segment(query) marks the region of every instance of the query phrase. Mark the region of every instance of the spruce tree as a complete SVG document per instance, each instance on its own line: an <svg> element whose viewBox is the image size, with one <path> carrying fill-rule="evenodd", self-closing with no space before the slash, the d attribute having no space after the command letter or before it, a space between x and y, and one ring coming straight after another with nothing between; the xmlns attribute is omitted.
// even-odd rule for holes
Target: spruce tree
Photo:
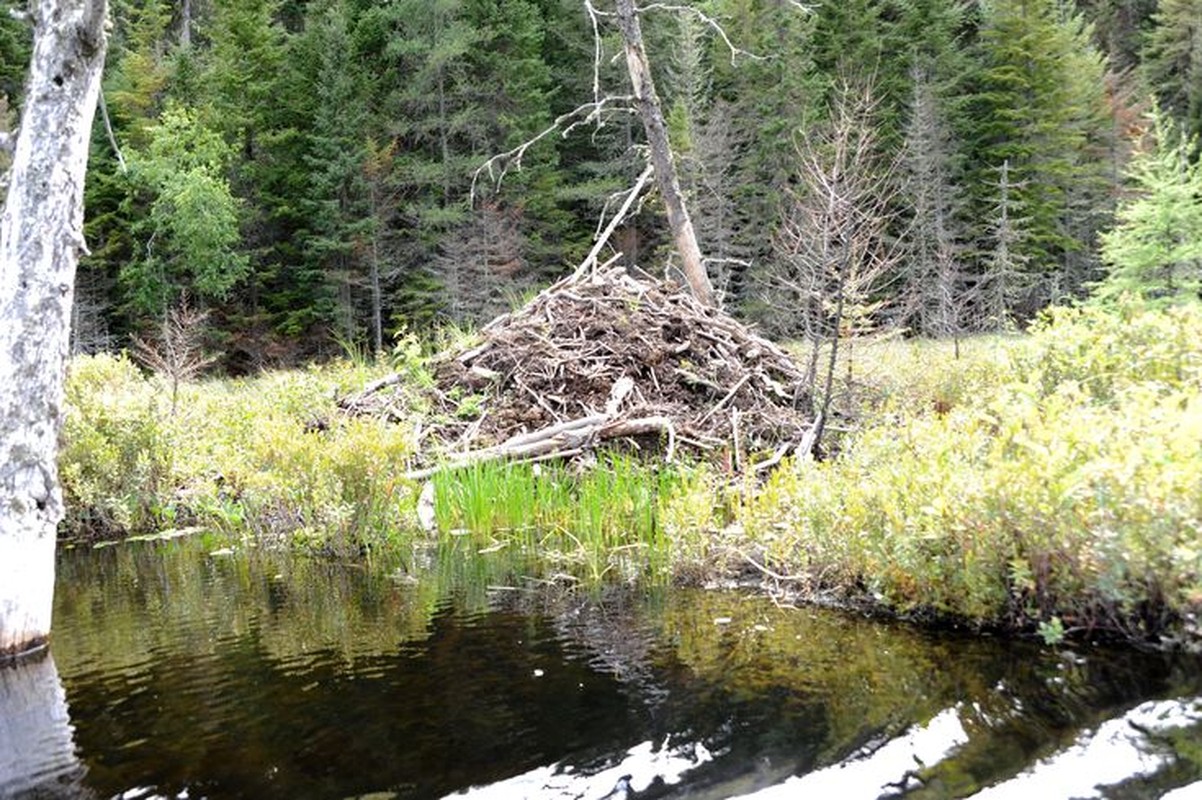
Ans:
<svg viewBox="0 0 1202 800"><path fill-rule="evenodd" d="M1097 288L1096 297L1105 301L1127 293L1157 303L1202 298L1202 164L1191 155L1198 143L1182 135L1179 128L1164 111L1156 109L1151 116L1151 146L1136 153L1126 173L1134 193L1120 205L1116 227L1102 236L1102 256L1109 273Z"/></svg>
<svg viewBox="0 0 1202 800"><path fill-rule="evenodd" d="M1178 120L1186 137L1202 137L1202 0L1162 0L1153 18L1154 26L1149 34L1147 47L1144 54L1144 63L1148 85L1153 88L1162 108Z"/></svg>
<svg viewBox="0 0 1202 800"><path fill-rule="evenodd" d="M1093 246L1098 221L1094 205L1106 206L1102 194L1106 164L1104 138L1110 127L1103 96L1104 62L1090 43L1090 32L1078 16L1062 16L1060 4L1049 0L1000 0L985 7L976 50L977 63L961 135L971 170L967 178L973 219L992 220L999 203L997 172L1005 163L1011 203L1021 208L1026 230L1015 241L1014 263L1024 264L1027 293L1006 311L1026 317L1064 291L1078 289L1088 271L1074 260L1074 255ZM976 241L986 252L995 238L980 230Z"/></svg>

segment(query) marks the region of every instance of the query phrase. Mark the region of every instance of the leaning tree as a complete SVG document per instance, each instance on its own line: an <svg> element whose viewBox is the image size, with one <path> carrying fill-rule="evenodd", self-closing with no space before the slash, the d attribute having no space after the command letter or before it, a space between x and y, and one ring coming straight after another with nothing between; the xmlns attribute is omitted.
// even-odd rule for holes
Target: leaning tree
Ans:
<svg viewBox="0 0 1202 800"><path fill-rule="evenodd" d="M64 412L63 383L69 344L69 326L77 261L85 249L82 232L84 179L92 121L98 97L106 46L107 0L35 0L25 12L34 29L34 48L17 138L0 141L12 154L7 198L0 220L0 657L42 648L49 634L54 581L54 547L63 505L56 464L58 439Z"/></svg>

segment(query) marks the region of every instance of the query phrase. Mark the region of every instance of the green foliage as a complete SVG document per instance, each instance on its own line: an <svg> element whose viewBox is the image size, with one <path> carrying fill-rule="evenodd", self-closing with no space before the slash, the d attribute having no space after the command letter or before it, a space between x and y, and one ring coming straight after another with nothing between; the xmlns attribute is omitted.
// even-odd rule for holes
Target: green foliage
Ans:
<svg viewBox="0 0 1202 800"><path fill-rule="evenodd" d="M331 398L361 387L372 374L350 365L266 375L253 380L183 384L178 410L172 415L156 379L143 377L127 359L101 355L75 359L68 382L68 411L61 468L69 509L68 529L80 533L142 533L185 523L272 540L280 539L347 554L392 540L412 528L412 488L398 477L412 448L410 428L385 422L337 417Z"/></svg>
<svg viewBox="0 0 1202 800"><path fill-rule="evenodd" d="M1067 633L1086 630L1142 639L1161 634L1196 611L1202 599L1202 442L1202 309L1195 305L1166 312L1081 310L1056 312L1029 340L1011 344L1010 373L964 398L962 405L901 418L889 414L859 434L840 457L828 463L802 462L780 472L748 499L739 516L752 539L763 543L779 569L805 577L813 589L866 590L888 606L907 611L933 611L978 621L1030 629L1059 617Z"/></svg>
<svg viewBox="0 0 1202 800"><path fill-rule="evenodd" d="M66 384L67 413L63 431L59 467L68 514L64 526L69 534L106 535L114 531L153 529L160 521L155 513L161 506L161 496L170 491L173 455L164 426L160 392L126 356L101 355L73 360Z"/></svg>
<svg viewBox="0 0 1202 800"><path fill-rule="evenodd" d="M984 6L964 116L958 120L971 169L966 182L974 218L987 225L975 237L986 256L981 265L986 282L990 279L990 254L1002 247L1012 248L1008 263L1022 264L1023 292L1006 303L1021 318L1079 289L1090 275L1089 262L1077 256L1094 248L1093 237L1105 208L1104 162L1099 156L1111 128L1103 94L1105 63L1090 41L1090 30L1080 15L1070 15L1054 0L1005 0ZM998 224L999 197L1007 191L1010 218L1006 226ZM997 177L1004 164L1009 174L1004 186ZM1012 242L999 241L1007 229L1013 229Z"/></svg>
<svg viewBox="0 0 1202 800"><path fill-rule="evenodd" d="M0 15L0 97L5 98L9 108L19 108L24 89L25 77L30 61L32 39L30 26L24 21L6 13Z"/></svg>
<svg viewBox="0 0 1202 800"><path fill-rule="evenodd" d="M1155 7L1153 17L1155 23L1147 35L1143 66L1149 83L1165 109L1172 112L1188 138L1202 137L1202 49L1199 45L1198 19L1202 19L1202 2L1198 0L1161 0Z"/></svg>
<svg viewBox="0 0 1202 800"><path fill-rule="evenodd" d="M557 465L486 463L440 473L434 479L436 517L440 531L468 537L479 552L511 551L552 571L567 570L592 583L617 575L625 579L648 577L662 579L670 577L676 562L676 542L664 524L682 517L677 504L698 486L698 474L688 467L647 465L629 456L608 452L597 465L576 473Z"/></svg>
<svg viewBox="0 0 1202 800"><path fill-rule="evenodd" d="M149 144L145 152L130 154L131 183L150 194L148 215L135 226L143 241L132 260L121 270L120 281L127 287L132 304L141 312L159 316L184 292L190 291L200 298L223 299L231 288L246 275L250 262L240 250L239 207L223 174L232 151L217 134L203 127L189 109L171 106L164 111L158 123L148 129Z"/></svg>
<svg viewBox="0 0 1202 800"><path fill-rule="evenodd" d="M1107 277L1098 287L1095 297L1106 302L1127 293L1158 303L1202 299L1202 163L1191 155L1197 148L1196 140L1184 140L1171 119L1159 110L1154 110L1150 118L1154 142L1151 148L1137 153L1128 166L1127 173L1136 194L1119 206L1116 229L1102 235L1102 259L1110 269Z"/></svg>

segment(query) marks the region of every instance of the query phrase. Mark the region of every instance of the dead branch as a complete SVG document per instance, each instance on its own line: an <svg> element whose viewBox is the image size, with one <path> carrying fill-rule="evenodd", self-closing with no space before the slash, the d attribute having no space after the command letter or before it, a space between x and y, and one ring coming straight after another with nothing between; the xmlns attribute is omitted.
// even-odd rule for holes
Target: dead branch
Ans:
<svg viewBox="0 0 1202 800"><path fill-rule="evenodd" d="M604 114L608 111L615 113L635 113L632 106L621 107L621 103L630 103L634 98L628 95L599 97L557 117L547 128L508 151L492 156L474 171L469 194L470 201L474 206L477 196L477 187L482 174L487 173L494 189L498 189L510 170L521 171L523 157L530 148L557 131L565 138L579 125L591 122L602 123Z"/></svg>
<svg viewBox="0 0 1202 800"><path fill-rule="evenodd" d="M719 36L727 47L730 54L731 66L737 66L737 57L741 56L751 60L762 61L768 60L767 57L755 54L738 47L733 43L720 23L697 8L685 5L662 3L654 3L637 7L637 12L642 13L647 11L658 10L694 15Z"/></svg>
<svg viewBox="0 0 1202 800"><path fill-rule="evenodd" d="M409 476L416 478L481 462L501 460L520 461L574 456L609 443L675 459L678 447L704 459L721 459L730 452L740 465L752 463L748 456L763 452L774 453L786 442L791 453L812 429L803 372L783 350L720 311L702 305L685 290L631 274L623 268L604 265L594 270L577 270L537 296L523 308L495 320L482 330L483 342L437 360L434 366L435 387L427 391L434 411L425 429L428 456L437 463L416 466ZM405 390L392 375L340 403L349 413L392 415ZM462 420L455 399L466 389L483 397L483 414L474 420Z"/></svg>

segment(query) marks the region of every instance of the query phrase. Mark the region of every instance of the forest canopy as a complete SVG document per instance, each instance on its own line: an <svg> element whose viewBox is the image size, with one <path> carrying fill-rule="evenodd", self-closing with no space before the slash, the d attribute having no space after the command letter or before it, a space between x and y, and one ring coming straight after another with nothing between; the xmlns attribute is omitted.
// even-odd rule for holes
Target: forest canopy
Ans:
<svg viewBox="0 0 1202 800"><path fill-rule="evenodd" d="M541 138L499 185L473 179L486 159L527 141L601 90L628 93L609 4L562 0L114 0L112 38L86 191L88 256L79 267L73 349L85 352L122 347L182 304L202 307L234 371L339 353L385 349L396 332L483 321L563 274L587 252L602 215L646 166L639 119L618 109L565 135ZM1021 326L1048 304L1087 294L1101 282L1117 292L1165 275L1159 253L1171 251L1185 272L1174 286L1197 287L1198 255L1191 249L1148 250L1149 233L1130 232L1152 213L1125 205L1167 186L1196 205L1202 102L1197 26L1202 0L995 0L858 0L814 4L769 0L693 0L688 4L648 4L640 15L683 186L710 276L727 309L778 337L828 337L836 317L829 300L838 281L849 306L840 319L860 333L887 327L930 336ZM614 248L653 274L672 273L671 240L654 194L615 235ZM0 14L0 131L14 126L29 45L23 22ZM820 189L835 175L856 220L832 217ZM839 240L851 255L845 276L834 274L822 244ZM1199 224L1186 214L1183 236Z"/></svg>

